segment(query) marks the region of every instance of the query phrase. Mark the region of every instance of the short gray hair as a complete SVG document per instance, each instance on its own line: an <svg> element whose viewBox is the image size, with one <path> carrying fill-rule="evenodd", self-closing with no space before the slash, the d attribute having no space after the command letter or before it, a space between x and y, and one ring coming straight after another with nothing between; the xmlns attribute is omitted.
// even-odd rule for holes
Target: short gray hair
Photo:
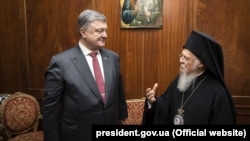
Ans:
<svg viewBox="0 0 250 141"><path fill-rule="evenodd" d="M81 27L82 28L87 29L90 23L92 23L92 22L97 20L101 21L106 22L106 18L107 20L106 16L101 13L94 10L92 10L86 9L88 10L83 10L85 11L81 12L78 18L78 30L79 32Z"/></svg>

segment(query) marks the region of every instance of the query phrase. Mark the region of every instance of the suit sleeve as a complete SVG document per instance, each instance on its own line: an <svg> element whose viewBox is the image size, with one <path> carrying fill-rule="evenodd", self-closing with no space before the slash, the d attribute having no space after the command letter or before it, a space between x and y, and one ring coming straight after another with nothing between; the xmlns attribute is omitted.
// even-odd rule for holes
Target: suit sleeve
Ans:
<svg viewBox="0 0 250 141"><path fill-rule="evenodd" d="M118 91L119 98L118 96L119 102L118 100L119 110L118 108L119 112L119 115L118 119L121 120L125 120L128 116L128 111L127 107L126 100L124 92L123 81L122 76L120 72L120 60L118 55L117 60L117 65L119 76L119 81L118 79L119 85L119 91L118 89L119 93Z"/></svg>
<svg viewBox="0 0 250 141"><path fill-rule="evenodd" d="M63 88L63 81L61 72L60 67L56 60L56 57L52 57L50 64L45 75L45 95L43 101L43 121L44 139L47 141L60 141L59 130L58 125L59 121L60 107L60 102L62 94Z"/></svg>

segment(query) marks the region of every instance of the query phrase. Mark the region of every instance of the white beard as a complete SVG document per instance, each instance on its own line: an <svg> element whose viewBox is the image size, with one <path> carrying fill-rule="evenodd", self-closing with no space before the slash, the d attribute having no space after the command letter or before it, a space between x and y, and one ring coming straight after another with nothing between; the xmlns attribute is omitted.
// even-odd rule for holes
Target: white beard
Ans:
<svg viewBox="0 0 250 141"><path fill-rule="evenodd" d="M197 74L195 73L187 74L187 73L183 71L184 72L181 72L179 77L177 87L179 90L179 91L184 92L185 92L194 81L197 76ZM201 62L197 61L195 62L194 63L192 70L197 70L198 66L198 64Z"/></svg>
<svg viewBox="0 0 250 141"><path fill-rule="evenodd" d="M184 92L187 90L192 83L195 78L196 78L195 75L189 74L191 75L186 75L188 74L184 72L180 74L177 87L179 90L179 91Z"/></svg>

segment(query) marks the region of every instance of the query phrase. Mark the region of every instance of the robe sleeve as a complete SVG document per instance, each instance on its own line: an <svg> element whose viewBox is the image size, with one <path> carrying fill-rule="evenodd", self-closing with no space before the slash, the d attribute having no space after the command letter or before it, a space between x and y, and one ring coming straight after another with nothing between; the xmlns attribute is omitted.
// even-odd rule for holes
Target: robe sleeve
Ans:
<svg viewBox="0 0 250 141"><path fill-rule="evenodd" d="M150 125L154 124L155 107L156 104L154 102L152 105L150 109L149 110L148 103L147 99L146 98L144 106L144 110L142 120L142 125Z"/></svg>
<svg viewBox="0 0 250 141"><path fill-rule="evenodd" d="M167 124L167 119L169 106L170 102L169 103L169 98L167 98L167 93L164 93L164 94L156 98L156 102L153 103L150 109L149 110L147 100L145 100L143 116L142 120L142 124L146 125L157 124Z"/></svg>

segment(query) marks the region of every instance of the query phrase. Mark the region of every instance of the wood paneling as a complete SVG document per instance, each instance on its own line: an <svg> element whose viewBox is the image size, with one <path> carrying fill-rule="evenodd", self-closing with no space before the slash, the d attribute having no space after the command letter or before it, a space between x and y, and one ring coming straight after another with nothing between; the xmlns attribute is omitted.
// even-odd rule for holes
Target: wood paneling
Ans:
<svg viewBox="0 0 250 141"><path fill-rule="evenodd" d="M25 30L25 13L24 4L25 6L24 0L11 0L7 1L1 0L0 3L0 14L1 18L0 23L0 93L12 93L18 90L22 90L27 87L27 83L25 83L27 80L26 55L26 40L25 35L26 37Z"/></svg>
<svg viewBox="0 0 250 141"><path fill-rule="evenodd" d="M250 37L250 29L248 25L250 21L249 12L250 1L246 0L223 0L219 1L215 0L163 0L163 27L159 29L122 29L120 26L120 0L56 0L52 1L46 0L11 0L7 1L1 0L0 5L0 44L0 93L12 93L16 91L21 91L32 94L40 100L43 98L44 78L44 74L52 55L74 46L78 43L79 37L77 30L77 20L79 13L83 10L88 8L100 11L106 15L108 19L108 38L106 47L117 52L120 56L121 62L121 69L123 77L126 96L127 99L139 98L144 97L146 87L152 87L155 82L159 83L157 94L159 95L164 92L166 88L177 74L179 65L178 60L178 55L191 30L196 29L210 34L222 45L225 63L225 78L232 95L236 104L239 124L249 123L250 111L250 93L249 73L250 66L247 61L250 60L249 49L247 42Z"/></svg>

